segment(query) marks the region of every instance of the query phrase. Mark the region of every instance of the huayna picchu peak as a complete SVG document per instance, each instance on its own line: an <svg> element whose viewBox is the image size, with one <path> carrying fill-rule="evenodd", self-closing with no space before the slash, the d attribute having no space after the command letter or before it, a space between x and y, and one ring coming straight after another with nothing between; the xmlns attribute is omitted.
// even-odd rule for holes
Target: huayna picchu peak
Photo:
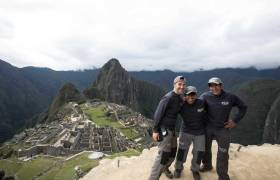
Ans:
<svg viewBox="0 0 280 180"><path fill-rule="evenodd" d="M130 75L121 65L117 59L111 59L102 67L96 79L91 87L84 91L85 96L89 98L99 98L109 102L126 105L137 111L139 111L150 118L158 102L165 92L162 88L144 81L138 80L130 76Z"/></svg>

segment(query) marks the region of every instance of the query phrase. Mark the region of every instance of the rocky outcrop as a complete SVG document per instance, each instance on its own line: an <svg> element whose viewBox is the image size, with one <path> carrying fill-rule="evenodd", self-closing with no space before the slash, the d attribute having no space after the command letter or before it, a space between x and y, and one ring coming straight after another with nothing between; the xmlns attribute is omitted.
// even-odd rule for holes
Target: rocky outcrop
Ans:
<svg viewBox="0 0 280 180"><path fill-rule="evenodd" d="M120 104L133 105L137 107L139 105L135 103L136 98L136 94L134 93L136 90L134 79L130 77L127 71L122 67L117 59L112 59L106 63L102 68L96 80L93 85L93 87L96 87L102 95L103 99L107 101L114 102Z"/></svg>
<svg viewBox="0 0 280 180"><path fill-rule="evenodd" d="M126 105L137 111L138 111L150 117L160 99L164 94L164 90L159 87L143 81L138 80L130 76L128 72L123 68L117 59L111 59L102 67L97 78L94 82L93 85L84 91L85 96L89 98L97 98L102 99L109 102Z"/></svg>
<svg viewBox="0 0 280 180"><path fill-rule="evenodd" d="M58 111L66 104L69 102L75 102L79 104L80 103L84 102L85 100L84 98L73 84L69 83L67 83L60 89L58 94L53 101L48 111L48 116L47 121L52 121L58 119L56 116L58 115Z"/></svg>
<svg viewBox="0 0 280 180"><path fill-rule="evenodd" d="M278 163L280 160L280 153L279 155L280 145L270 145L266 144L261 146L253 146L243 147L240 149L240 144L231 144L229 152L229 175L231 180L252 180L250 179L259 180L278 180L280 176L280 170L279 172L280 164ZM139 157L133 157L129 158L125 157L119 157L112 160L106 159L100 161L98 166L94 168L80 180L97 180L101 179L120 180L132 180L130 179L144 180L148 179L154 160L158 152L157 146L150 149L144 149L142 153ZM218 178L215 168L217 149L217 145L214 141L212 149L214 169L208 172L201 173L201 179L210 180L217 180ZM184 165L184 169L182 175L179 179L193 179L190 167L192 156L191 150L189 151L187 161ZM164 174L159 178L162 180L169 180ZM174 170L174 162L169 169L173 172Z"/></svg>
<svg viewBox="0 0 280 180"><path fill-rule="evenodd" d="M280 94L275 100L271 107L266 119L265 124L263 136L263 142L265 143L280 144Z"/></svg>

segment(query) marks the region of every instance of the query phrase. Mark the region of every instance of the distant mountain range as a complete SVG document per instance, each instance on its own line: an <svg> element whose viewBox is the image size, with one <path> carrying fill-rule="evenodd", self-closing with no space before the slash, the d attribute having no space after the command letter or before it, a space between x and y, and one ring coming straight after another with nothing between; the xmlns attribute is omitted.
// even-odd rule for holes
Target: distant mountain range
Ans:
<svg viewBox="0 0 280 180"><path fill-rule="evenodd" d="M129 72L132 76L138 79L144 80L160 86L166 89L172 88L172 82L174 77L178 75L184 75L187 79L187 84L195 86L199 89L200 92L204 91L208 89L207 82L211 77L215 76L219 77L223 80L225 89L232 91L236 91L242 83L257 79L280 79L280 67L273 69L258 70L252 67L250 68L227 68L208 70L204 71L186 72L174 72L169 70L157 71L149 71Z"/></svg>
<svg viewBox="0 0 280 180"><path fill-rule="evenodd" d="M76 85L80 89L87 87L95 78L99 70L71 71L56 71L46 68L27 67L23 68L18 68L4 61L0 60L0 143L7 139L12 137L15 132L19 131L27 125L27 122L36 121L37 118L33 116L40 114L42 111L46 111L51 102L58 92L58 91L65 83L70 82Z"/></svg>
<svg viewBox="0 0 280 180"><path fill-rule="evenodd" d="M0 142L6 140L25 127L34 125L38 118L37 116L42 112L47 112L48 108L65 83L71 83L70 87L83 92L88 96L103 98L108 101L129 105L149 116L151 116L160 96L165 92L172 88L172 82L175 76L180 75L184 75L188 80L188 84L197 86L200 92L207 90L207 81L210 77L217 76L223 79L226 90L234 92L240 95L245 100L249 107L247 114L233 134L233 141L246 144L256 144L264 142L279 143L279 127L280 121L277 107L279 110L279 91L280 67L274 69L258 70L254 68L231 68L217 69L205 71L187 72L173 72L168 70L158 71L127 72L122 68L108 76L112 70L112 66L116 60L111 60L109 64L111 69L106 71L106 65L101 69L97 69L81 71L56 71L46 68L27 67L23 68L18 68L0 59ZM117 77L104 82L109 77ZM97 75L102 70L103 75ZM115 99L112 98L112 92L114 95ZM162 89L158 88L159 85Z"/></svg>

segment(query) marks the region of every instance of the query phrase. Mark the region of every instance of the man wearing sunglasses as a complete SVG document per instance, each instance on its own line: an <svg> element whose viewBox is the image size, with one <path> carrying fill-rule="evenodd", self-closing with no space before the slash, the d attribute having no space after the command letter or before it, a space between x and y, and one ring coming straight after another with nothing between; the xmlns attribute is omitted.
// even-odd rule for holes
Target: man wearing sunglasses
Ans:
<svg viewBox="0 0 280 180"><path fill-rule="evenodd" d="M240 98L233 94L224 91L223 88L221 78L214 77L209 79L208 84L210 91L205 93L201 95L201 99L205 101L206 105L207 117L206 140L205 153L203 160L202 159L203 164L200 169L201 172L209 171L213 169L212 164L212 155L211 148L213 139L216 139L218 145L218 149L216 165L216 169L219 179L220 180L230 180L228 173L228 162L229 156L228 152L230 144L230 130L236 126L239 121L243 118L246 112L247 107L244 103ZM238 113L230 120L230 113L233 107L238 107Z"/></svg>
<svg viewBox="0 0 280 180"><path fill-rule="evenodd" d="M193 143L193 148L192 152L193 154L193 158L191 164L191 169L193 176L195 180L200 180L199 167L204 154L205 148L205 128L206 116L205 105L203 100L197 99L197 89L193 86L187 86L185 94L185 102L180 112L181 117L182 115L183 121L179 135L179 147L177 151L177 155L176 157L174 177L179 178L183 169L183 165L186 161L187 156L191 143Z"/></svg>
<svg viewBox="0 0 280 180"><path fill-rule="evenodd" d="M184 92L186 84L186 79L182 76L178 76L174 79L173 86L173 91L171 91L164 96L159 103L154 115L153 139L155 141L159 142L158 149L159 147L158 153L154 162L149 179L150 180L158 180L162 173L164 172L167 177L171 179L173 178L173 175L168 168L172 163L175 158L177 149L177 138L175 134L175 128L178 114L183 104L183 100L182 96Z"/></svg>

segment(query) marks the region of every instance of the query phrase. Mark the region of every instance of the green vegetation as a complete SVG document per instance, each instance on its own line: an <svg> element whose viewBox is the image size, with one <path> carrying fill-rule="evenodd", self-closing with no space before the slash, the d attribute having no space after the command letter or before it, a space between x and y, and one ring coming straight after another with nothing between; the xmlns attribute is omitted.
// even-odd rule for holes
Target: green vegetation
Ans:
<svg viewBox="0 0 280 180"><path fill-rule="evenodd" d="M45 157L40 157L40 156L36 158L23 164L22 166L17 173L17 175L19 178L20 179L32 179L33 176L39 175L39 173L44 171L51 167L57 162L57 158Z"/></svg>
<svg viewBox="0 0 280 180"><path fill-rule="evenodd" d="M0 148L0 158L2 156L6 156L8 154L12 151L14 150L10 145L6 145Z"/></svg>
<svg viewBox="0 0 280 180"><path fill-rule="evenodd" d="M238 123L238 126L231 131L231 140L235 143L239 143L244 145L257 144L261 144L263 141L264 131L265 127L270 126L272 122L268 123L267 118L269 118L268 114L273 109L273 105L275 101L280 95L280 81L276 80L272 80L260 79L262 80L257 80L246 83L244 83L236 93L248 106L247 112L243 119ZM279 118L279 109L277 109L277 113L273 114ZM268 130L269 134L273 134L273 130ZM275 134L271 140L276 139L277 135ZM277 117L273 121L277 124ZM273 129L277 130L277 126L276 124Z"/></svg>
<svg viewBox="0 0 280 180"><path fill-rule="evenodd" d="M6 160L0 160L0 169L3 169L7 175L16 175L19 179L24 180L28 180L33 178L31 177L37 176L41 180L71 180L75 179L76 174L75 173L75 166L79 166L82 171L87 173L88 172L99 164L99 160L93 160L88 158L89 152L85 152L78 155L68 160L64 160L63 158L59 158L46 156L39 156L27 162L21 161L15 158L10 158ZM106 157L107 158L112 159L120 156L124 156L128 157L140 155L140 152L134 149L130 149L124 152L115 153Z"/></svg>
<svg viewBox="0 0 280 180"><path fill-rule="evenodd" d="M138 136L139 138L139 136L136 130L132 128L126 128L122 127L121 129L120 127L121 132L127 137L130 139L136 139Z"/></svg>
<svg viewBox="0 0 280 180"><path fill-rule="evenodd" d="M85 152L65 161L61 158L49 157L44 156L40 156L30 161L24 162L14 158L11 158L7 160L0 160L0 169L3 169L7 175L17 175L18 178L22 180L27 180L32 179L33 176L39 176L39 180L71 180L75 179L75 166L79 166L83 172L88 172L99 164L99 160L92 160L88 158L89 152ZM112 159L121 156L126 156L128 157L141 155L139 151L132 149L130 149L124 152L116 153L106 157L107 158Z"/></svg>
<svg viewBox="0 0 280 180"><path fill-rule="evenodd" d="M103 126L108 126L113 127L120 130L127 138L132 139L132 140L137 138L139 135L135 129L130 127L130 128L125 127L122 125L117 121L107 116L104 110L104 106L100 105L102 106L94 107L87 108L83 107L82 108L92 121L96 123L98 125L102 127Z"/></svg>
<svg viewBox="0 0 280 180"><path fill-rule="evenodd" d="M9 175L14 175L16 174L18 178L23 180L32 179L33 176L39 175L39 173L53 166L56 161L57 163L58 158L46 157L40 157L40 156L30 161L24 162L13 158L6 160L1 160L0 163L0 169L2 169Z"/></svg>
<svg viewBox="0 0 280 180"><path fill-rule="evenodd" d="M38 179L43 180L70 180L75 179L75 169L73 169L77 166L79 166L83 172L87 172L98 165L100 161L96 160L92 160L88 158L89 152L85 152L69 160L62 162L64 163L59 163L49 171Z"/></svg>
<svg viewBox="0 0 280 180"><path fill-rule="evenodd" d="M5 159L13 157L17 156L16 155L16 151L18 151L18 149L27 149L31 147L31 145L27 145L22 142L18 143L12 143L8 145L5 145L0 148L0 157L4 158Z"/></svg>
<svg viewBox="0 0 280 180"><path fill-rule="evenodd" d="M24 163L19 161L15 159L10 159L8 160L0 160L0 169L4 170L7 175L15 175L13 174L17 173Z"/></svg>
<svg viewBox="0 0 280 180"><path fill-rule="evenodd" d="M86 152L66 161L61 158L49 157L44 156L40 156L30 161L24 162L16 159L0 160L0 169L2 169L9 175L15 175L21 180L27 180L32 179L33 176L39 176L39 180L70 180L75 179L75 166L79 166L83 172L89 172L92 168L97 166L99 162L98 160L92 160L87 158L90 152Z"/></svg>
<svg viewBox="0 0 280 180"><path fill-rule="evenodd" d="M111 155L106 157L106 158L111 159L113 159L117 157L124 156L128 157L135 156L139 156L141 153L138 151L134 149L128 149L128 150L123 152L117 153L115 153Z"/></svg>

